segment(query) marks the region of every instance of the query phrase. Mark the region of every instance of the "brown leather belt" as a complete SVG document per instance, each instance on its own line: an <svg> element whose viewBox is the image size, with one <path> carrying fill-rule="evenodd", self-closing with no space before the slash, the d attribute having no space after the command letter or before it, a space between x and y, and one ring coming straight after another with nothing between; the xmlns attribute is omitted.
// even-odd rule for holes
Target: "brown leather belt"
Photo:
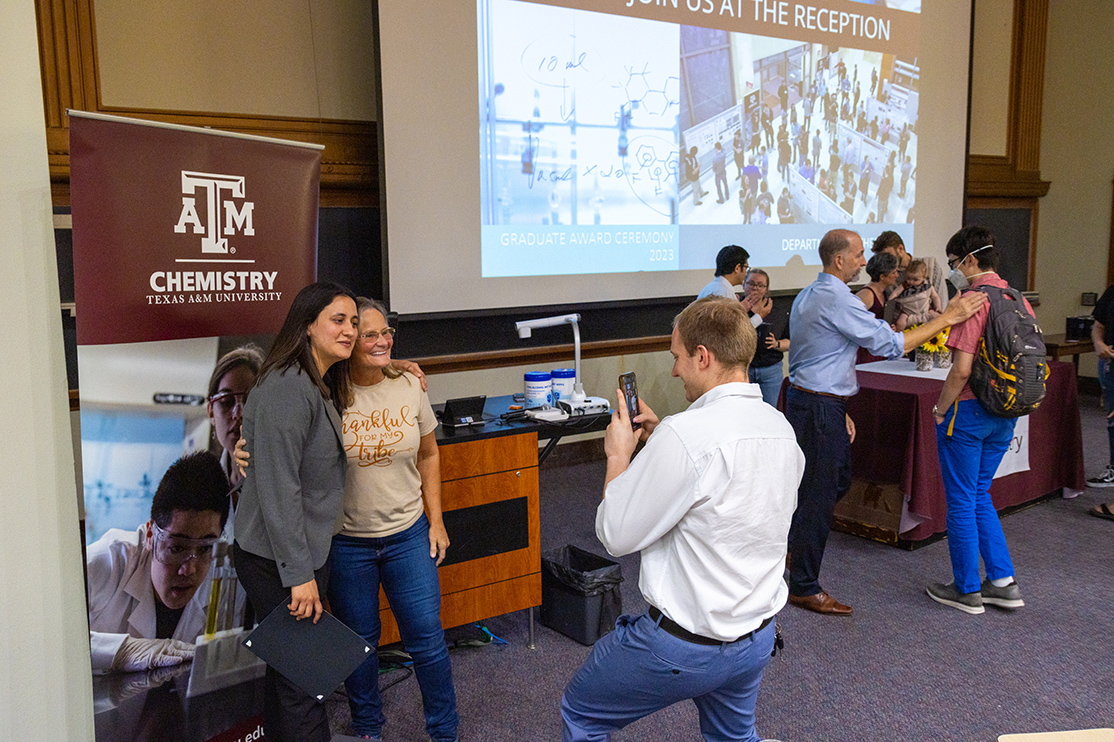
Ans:
<svg viewBox="0 0 1114 742"><path fill-rule="evenodd" d="M762 622L758 628L732 641L719 640L692 633L677 624L654 606L650 606L648 612L650 617L664 630L674 636L687 642L702 645L711 646L725 644L730 644L745 640L752 639L754 635L765 628L774 620L774 616L770 616Z"/></svg>
<svg viewBox="0 0 1114 742"><path fill-rule="evenodd" d="M835 399L842 401L847 401L851 397L837 395L830 393L815 391L804 388L796 384L791 383L789 387L808 394L812 394Z"/></svg>

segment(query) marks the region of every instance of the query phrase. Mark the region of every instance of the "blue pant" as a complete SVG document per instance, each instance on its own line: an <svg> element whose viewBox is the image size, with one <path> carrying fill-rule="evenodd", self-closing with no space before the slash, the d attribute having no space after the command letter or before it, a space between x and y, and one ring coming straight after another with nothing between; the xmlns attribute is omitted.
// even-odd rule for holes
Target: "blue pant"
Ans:
<svg viewBox="0 0 1114 742"><path fill-rule="evenodd" d="M792 427L806 460L805 469L798 491L798 504L793 516L789 536L791 558L789 590L792 595L806 597L820 592L819 575L823 556L836 504L850 489L850 439L846 425L846 403L842 400L789 388L787 392L785 415Z"/></svg>
<svg viewBox="0 0 1114 742"><path fill-rule="evenodd" d="M681 700L692 699L698 708L702 737L710 742L756 742L755 707L762 674L772 652L775 633L773 622L752 637L734 643L710 646L694 644L675 637L660 628L647 612L637 617L623 615L617 620L615 630L597 641L585 663L567 685L561 703L564 742L609 740L612 732Z"/></svg>
<svg viewBox="0 0 1114 742"><path fill-rule="evenodd" d="M1114 413L1114 362L1108 359L1100 358L1098 362L1098 375L1102 391L1104 405L1107 413ZM1108 417L1107 422L1110 453L1109 465L1114 466L1114 417Z"/></svg>
<svg viewBox="0 0 1114 742"><path fill-rule="evenodd" d="M729 199L730 193L726 172L725 170L721 172L716 170L714 179L717 191L717 196L720 202L723 202Z"/></svg>
<svg viewBox="0 0 1114 742"><path fill-rule="evenodd" d="M945 487L947 504L947 536L956 590L961 593L980 591L979 557L981 553L988 579L999 579L1012 576L1014 571L999 518L991 500L989 489L994 475L1012 440L1015 420L989 415L977 400L965 400L958 403L958 410L950 409L936 430L940 465ZM949 425L953 431L948 435Z"/></svg>
<svg viewBox="0 0 1114 742"><path fill-rule="evenodd" d="M355 538L339 535L334 537L331 550L332 569L329 596L334 615L363 637L371 646L377 646L380 637L379 588L382 584L406 649L413 659L413 668L422 694L427 731L435 741L457 739L458 718L449 656L440 620L440 587L435 560L429 554L428 522L424 513L414 525L402 532L382 538ZM378 684L378 655L373 651L364 662L345 682L355 732L359 735L378 735L385 721Z"/></svg>
<svg viewBox="0 0 1114 742"><path fill-rule="evenodd" d="M749 381L759 385L763 400L776 408L783 377L782 363L779 363L760 368L750 367L748 371Z"/></svg>

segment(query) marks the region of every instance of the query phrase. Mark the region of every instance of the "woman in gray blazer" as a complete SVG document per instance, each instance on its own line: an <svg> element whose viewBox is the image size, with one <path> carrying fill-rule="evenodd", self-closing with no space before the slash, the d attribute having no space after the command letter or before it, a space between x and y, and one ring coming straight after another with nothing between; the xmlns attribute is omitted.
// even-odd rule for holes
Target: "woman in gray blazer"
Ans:
<svg viewBox="0 0 1114 742"><path fill-rule="evenodd" d="M348 397L348 359L357 339L358 317L354 294L335 283L314 283L298 293L264 363L244 409L242 433L252 453L252 462L243 485L235 525L234 557L238 575L257 616L262 619L282 603L298 618L320 619L328 578L328 555L342 501L347 463L341 436L340 404ZM264 727L267 740L331 740L325 707L269 666L265 674Z"/></svg>

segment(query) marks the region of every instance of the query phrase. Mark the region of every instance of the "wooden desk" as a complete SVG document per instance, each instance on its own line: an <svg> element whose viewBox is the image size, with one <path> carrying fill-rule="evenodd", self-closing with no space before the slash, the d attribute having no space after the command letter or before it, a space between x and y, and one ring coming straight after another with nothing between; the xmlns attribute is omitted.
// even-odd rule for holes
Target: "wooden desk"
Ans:
<svg viewBox="0 0 1114 742"><path fill-rule="evenodd" d="M1066 340L1066 334L1044 335L1047 354L1055 360L1060 360L1061 357L1070 356L1075 368L1076 377L1079 373L1079 354L1094 352L1094 346L1092 340Z"/></svg>
<svg viewBox="0 0 1114 742"><path fill-rule="evenodd" d="M611 420L609 413L572 418L567 423L501 422L500 415L507 411L513 399L509 396L488 398L484 411L486 425L451 430L437 429L442 478L441 497L444 521L451 545L439 570L442 600L441 609L442 626L449 628L524 609L530 609L530 646L533 647L533 608L541 604L539 489L539 440L550 440L541 459L562 435L603 430ZM380 645L400 641L397 626L383 591L379 591L382 626Z"/></svg>

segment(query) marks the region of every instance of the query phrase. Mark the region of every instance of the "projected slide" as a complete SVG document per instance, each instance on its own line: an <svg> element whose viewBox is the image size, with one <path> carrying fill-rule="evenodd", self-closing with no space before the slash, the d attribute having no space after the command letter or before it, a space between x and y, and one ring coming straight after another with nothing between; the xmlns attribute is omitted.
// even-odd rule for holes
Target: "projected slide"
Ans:
<svg viewBox="0 0 1114 742"><path fill-rule="evenodd" d="M818 239L829 227L848 226L873 235L885 228L898 231L913 250L917 171L919 2L877 4L835 0L802 3L773 0L479 0L477 5L480 135L481 267L482 277L561 275L708 268L720 246L736 242L751 251L751 264L770 267L818 265Z"/></svg>

